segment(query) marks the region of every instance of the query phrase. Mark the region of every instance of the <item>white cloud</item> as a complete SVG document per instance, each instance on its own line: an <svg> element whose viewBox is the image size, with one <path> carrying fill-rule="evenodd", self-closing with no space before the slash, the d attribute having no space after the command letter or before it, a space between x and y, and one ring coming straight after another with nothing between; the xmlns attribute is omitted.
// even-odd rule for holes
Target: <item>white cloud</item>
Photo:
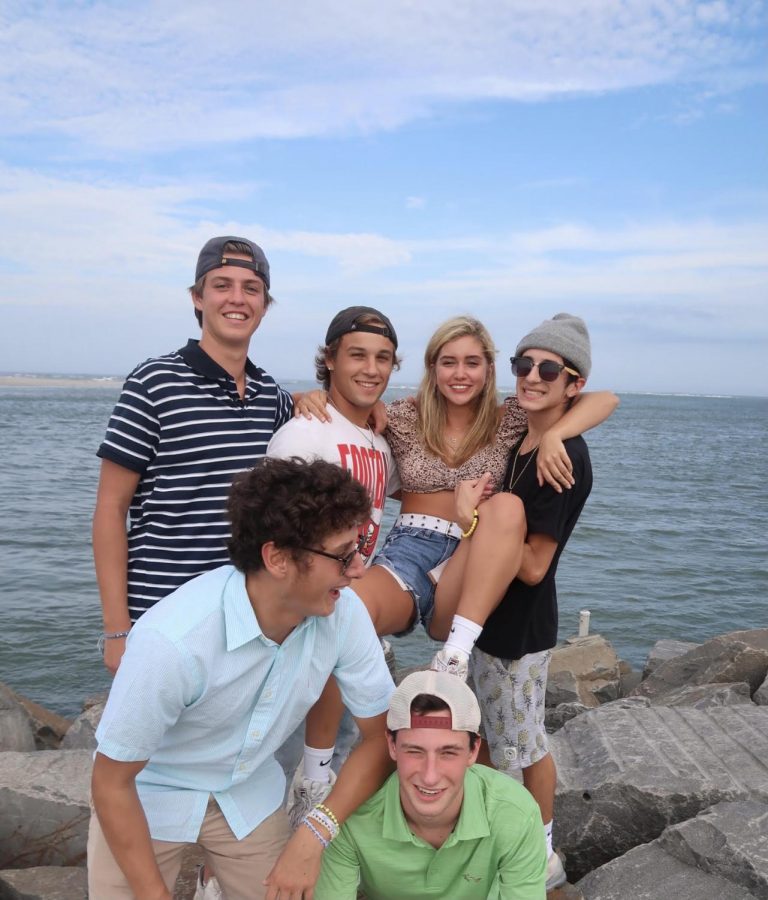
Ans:
<svg viewBox="0 0 768 900"><path fill-rule="evenodd" d="M257 221L222 220L214 215L189 215L189 207L205 211L201 196L221 196L227 185L173 183L132 187L117 183L90 184L0 167L0 217L15 224L0 234L0 302L7 307L66 310L70 320L131 316L138 322L151 310L159 325L176 314L200 247L212 233L246 234L263 245L272 263L273 285L281 302L273 319L290 314L290 332L311 345L328 310L365 300L388 310L412 343L422 345L433 325L451 313L471 309L500 329L511 314L566 308L607 321L622 319L637 340L663 322L670 335L686 341L692 333L714 340L726 334L745 339L768 338L768 313L764 303L768 269L768 222L757 220L731 224L690 220L632 222L599 228L586 223L566 223L549 229L425 240L403 239L381 233L338 233L272 229ZM6 321L4 339L11 352L36 351L39 334L15 334ZM114 335L100 335L100 348L111 360L124 344L120 329ZM70 362L70 370L87 370L85 364Z"/></svg>
<svg viewBox="0 0 768 900"><path fill-rule="evenodd" d="M72 4L64 1L6 9L0 45L0 134L62 134L117 153L203 142L229 142L258 137L291 137L361 133L393 128L436 112L443 103L492 99L530 101L577 93L605 92L675 81L716 81L726 66L734 78L759 79L759 31L765 12L749 0L704 3L688 0L499 0L479 5L473 0L414 4L408 0L395 0L383 7L372 0L264 3L228 0L212 5L198 1Z"/></svg>
<svg viewBox="0 0 768 900"><path fill-rule="evenodd" d="M406 209L424 209L426 206L426 200L424 197L414 196L410 196L406 198L405 205Z"/></svg>

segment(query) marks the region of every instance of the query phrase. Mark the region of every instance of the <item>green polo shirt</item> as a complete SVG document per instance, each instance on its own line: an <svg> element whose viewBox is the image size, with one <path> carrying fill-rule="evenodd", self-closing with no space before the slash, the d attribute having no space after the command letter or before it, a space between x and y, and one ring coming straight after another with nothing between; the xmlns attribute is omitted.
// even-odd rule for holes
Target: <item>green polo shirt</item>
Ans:
<svg viewBox="0 0 768 900"><path fill-rule="evenodd" d="M324 853L321 874L314 891L314 900L355 900L359 885L369 900L417 900L432 898L456 900L545 900L546 849L539 807L529 793L513 779L487 767L478 765L469 768L465 777L463 803L458 822L443 846L436 849L412 833L407 825L399 799L399 783L396 773L347 820L336 839Z"/></svg>

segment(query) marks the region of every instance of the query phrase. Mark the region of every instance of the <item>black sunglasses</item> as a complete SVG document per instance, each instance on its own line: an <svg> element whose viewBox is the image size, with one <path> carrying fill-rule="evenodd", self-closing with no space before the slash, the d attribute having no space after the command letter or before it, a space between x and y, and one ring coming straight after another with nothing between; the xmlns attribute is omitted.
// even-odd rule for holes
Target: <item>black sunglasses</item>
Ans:
<svg viewBox="0 0 768 900"><path fill-rule="evenodd" d="M580 377L580 373L569 367L551 360L545 360L536 364L532 358L525 356L516 356L510 358L511 368L512 374L516 377L527 377L535 367L538 367L539 376L543 382L555 382L563 370L574 376Z"/></svg>
<svg viewBox="0 0 768 900"><path fill-rule="evenodd" d="M354 549L344 556L335 555L325 551L307 547L300 547L299 549L319 555L336 561L341 564L341 574L343 575L352 563L356 555L361 552L365 545L366 541L366 537L364 534L359 537Z"/></svg>

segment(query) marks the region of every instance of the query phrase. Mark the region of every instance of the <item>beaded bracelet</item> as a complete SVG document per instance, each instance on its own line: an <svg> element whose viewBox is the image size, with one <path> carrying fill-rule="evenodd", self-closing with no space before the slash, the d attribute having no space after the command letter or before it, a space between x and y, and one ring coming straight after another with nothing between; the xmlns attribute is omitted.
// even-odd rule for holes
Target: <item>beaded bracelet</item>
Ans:
<svg viewBox="0 0 768 900"><path fill-rule="evenodd" d="M470 526L467 531L461 533L461 538L464 539L471 537L477 527L479 519L479 513L476 507L473 511L473 517L472 522Z"/></svg>
<svg viewBox="0 0 768 900"><path fill-rule="evenodd" d="M322 845L325 850L330 843L310 821L306 816L301 819L300 823L306 826L315 836Z"/></svg>
<svg viewBox="0 0 768 900"><path fill-rule="evenodd" d="M329 840L332 841L337 835L339 830L338 825L323 812L316 807L307 813L306 818L314 821L321 825L326 829L330 836Z"/></svg>
<svg viewBox="0 0 768 900"><path fill-rule="evenodd" d="M122 638L127 637L130 633L128 629L124 631L109 633L102 633L98 639L97 643L97 647L100 654L103 655L106 640Z"/></svg>
<svg viewBox="0 0 768 900"><path fill-rule="evenodd" d="M336 816L332 810L326 805L324 803L316 804L315 810L316 809L327 815L332 821L335 825L337 829L340 827L338 820Z"/></svg>

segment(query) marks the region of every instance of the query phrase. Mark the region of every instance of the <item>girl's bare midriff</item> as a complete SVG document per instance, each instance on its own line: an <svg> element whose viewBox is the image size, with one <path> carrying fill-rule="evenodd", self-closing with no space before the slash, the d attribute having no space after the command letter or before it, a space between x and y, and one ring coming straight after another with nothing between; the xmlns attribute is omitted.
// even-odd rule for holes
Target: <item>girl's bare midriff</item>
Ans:
<svg viewBox="0 0 768 900"><path fill-rule="evenodd" d="M401 513L406 513L435 516L452 521L454 513L454 490L444 490L431 493L420 493L402 492Z"/></svg>

